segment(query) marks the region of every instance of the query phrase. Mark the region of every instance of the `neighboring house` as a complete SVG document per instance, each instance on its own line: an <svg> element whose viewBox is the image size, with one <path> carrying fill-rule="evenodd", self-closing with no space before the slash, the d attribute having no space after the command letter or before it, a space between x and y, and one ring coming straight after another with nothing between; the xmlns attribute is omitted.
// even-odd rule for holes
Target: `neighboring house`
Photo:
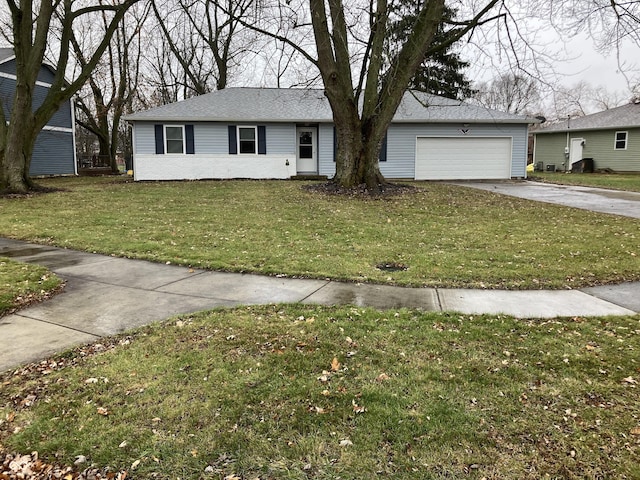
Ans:
<svg viewBox="0 0 640 480"><path fill-rule="evenodd" d="M289 178L299 175L323 175L331 178L335 173L335 136L331 109L323 90L294 89L229 88L130 115L125 118L133 125L134 152L133 167L135 180L205 179L222 178ZM380 170L386 178L435 179L505 179L525 177L528 124L535 120L418 92L407 92L388 130L380 155Z"/></svg>
<svg viewBox="0 0 640 480"><path fill-rule="evenodd" d="M640 172L640 100L637 99L625 105L590 115L576 118L569 118L565 121L542 128L534 132L534 164L541 162L544 170L554 170L567 171L572 169L572 165L585 158L592 158L594 169L609 169L619 172Z"/></svg>
<svg viewBox="0 0 640 480"><path fill-rule="evenodd" d="M69 100L57 111L38 135L32 156L29 174L31 176L58 175L72 175L77 173L75 155L73 110ZM9 121L15 90L16 78L16 67L13 49L7 48L0 48L0 102L4 110L7 121ZM40 69L34 93L34 109L38 107L44 99L54 79L55 70L44 63Z"/></svg>

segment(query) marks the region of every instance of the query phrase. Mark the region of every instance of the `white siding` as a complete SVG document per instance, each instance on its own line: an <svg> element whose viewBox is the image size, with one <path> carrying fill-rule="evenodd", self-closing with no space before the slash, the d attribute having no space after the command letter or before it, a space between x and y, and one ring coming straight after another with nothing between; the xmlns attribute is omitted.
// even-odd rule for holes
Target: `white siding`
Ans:
<svg viewBox="0 0 640 480"><path fill-rule="evenodd" d="M134 158L134 180L165 180L186 179L190 180L207 179L223 179L242 178L265 179L286 179L296 174L296 164L295 157L276 155L217 155L211 154L175 155L136 154Z"/></svg>

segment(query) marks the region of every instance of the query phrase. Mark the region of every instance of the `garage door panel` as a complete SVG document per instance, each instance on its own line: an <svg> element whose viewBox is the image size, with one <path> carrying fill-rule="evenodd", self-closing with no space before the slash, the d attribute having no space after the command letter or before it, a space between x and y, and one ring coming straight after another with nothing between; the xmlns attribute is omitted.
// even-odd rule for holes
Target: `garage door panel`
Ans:
<svg viewBox="0 0 640 480"><path fill-rule="evenodd" d="M470 137L466 138L454 137L417 137L415 176L417 180L451 180L474 179L508 179L511 175L511 138L500 137L496 138Z"/></svg>

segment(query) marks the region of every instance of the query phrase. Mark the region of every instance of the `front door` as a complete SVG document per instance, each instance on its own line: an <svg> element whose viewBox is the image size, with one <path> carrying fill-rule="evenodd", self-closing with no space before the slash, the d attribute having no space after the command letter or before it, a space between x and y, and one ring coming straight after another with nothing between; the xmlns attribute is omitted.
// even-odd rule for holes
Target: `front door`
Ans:
<svg viewBox="0 0 640 480"><path fill-rule="evenodd" d="M297 174L318 174L317 157L317 127L297 127L297 142Z"/></svg>
<svg viewBox="0 0 640 480"><path fill-rule="evenodd" d="M570 151L570 161L568 166L568 170L571 170L573 164L576 162L581 160L583 155L583 144L584 138L571 138Z"/></svg>

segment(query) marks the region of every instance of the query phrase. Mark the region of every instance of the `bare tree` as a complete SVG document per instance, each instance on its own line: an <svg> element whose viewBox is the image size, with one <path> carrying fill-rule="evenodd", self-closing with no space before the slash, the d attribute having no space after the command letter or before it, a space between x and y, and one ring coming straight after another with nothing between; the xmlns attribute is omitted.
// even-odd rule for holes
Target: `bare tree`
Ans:
<svg viewBox="0 0 640 480"><path fill-rule="evenodd" d="M343 187L351 188L364 183L370 191L379 190L386 182L379 169L378 158L383 138L416 70L422 62L451 45L484 23L502 17L493 10L502 0L485 0L477 10L468 10L466 19L446 22L445 0L426 0L414 11L415 17L406 40L392 57L385 58L385 42L389 36L389 27L397 10L395 1L377 0L344 3L340 0L309 0L307 10L305 1L286 1L290 23L299 30L311 26L315 45L308 49L266 26L245 25L290 45L319 70L328 100L332 109L337 141L336 172L333 181ZM436 35L443 22L446 26L440 35Z"/></svg>
<svg viewBox="0 0 640 480"><path fill-rule="evenodd" d="M243 27L242 22L249 22L256 16L257 0L227 0L220 2L209 0L177 0L173 3L151 1L152 7L168 48L177 62L183 77L182 81L186 96L206 93L214 88L220 90L226 87L233 69L239 67L253 40L254 33ZM173 75L176 82L180 77Z"/></svg>
<svg viewBox="0 0 640 480"><path fill-rule="evenodd" d="M22 0L18 3L14 0L5 0L11 15L12 38L16 64L16 86L11 112L8 117L4 105L0 103L0 191L26 192L36 187L28 175L31 158L37 135L63 103L69 100L83 85L107 48L119 24L128 8L138 0L126 0L105 5L85 2L80 4L70 0ZM104 36L91 52L86 55L87 62L68 83L65 79L65 74L69 61L71 34L78 21L88 16L104 15L108 18ZM40 105L34 105L34 93L38 74L42 64L53 27L57 27L59 35L56 45L55 67L56 73L50 89Z"/></svg>
<svg viewBox="0 0 640 480"><path fill-rule="evenodd" d="M540 109L540 101L539 88L536 81L533 77L526 76L522 74L509 73L501 75L489 82L482 83L476 86L477 90L474 98L479 104L487 108L505 111L516 114L536 114Z"/></svg>
<svg viewBox="0 0 640 480"><path fill-rule="evenodd" d="M76 100L76 106L82 115L76 115L76 123L96 136L98 141L100 158L107 161L113 173L118 173L116 158L121 133L120 124L122 115L131 109L131 101L137 94L140 75L140 62L142 54L142 43L140 37L141 28L148 14L148 7L144 6L137 11L132 8L126 22L120 23L107 50L107 54L92 72L85 87ZM72 31L71 41L78 64L84 68L88 62L85 54L90 38L83 30L81 39ZM103 30L108 27L108 19L102 15Z"/></svg>

